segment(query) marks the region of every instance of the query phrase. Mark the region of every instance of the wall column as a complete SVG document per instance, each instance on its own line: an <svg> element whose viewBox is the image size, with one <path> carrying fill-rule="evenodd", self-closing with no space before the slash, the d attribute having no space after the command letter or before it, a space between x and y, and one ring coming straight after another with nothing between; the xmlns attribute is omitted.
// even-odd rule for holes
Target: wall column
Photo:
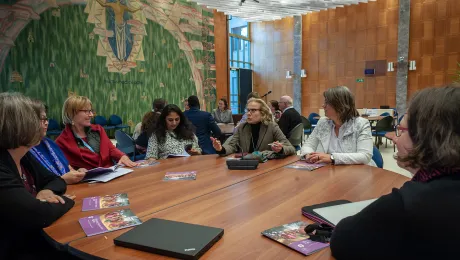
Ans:
<svg viewBox="0 0 460 260"><path fill-rule="evenodd" d="M302 111L302 94L301 77L300 77L302 66L302 17L302 15L294 16L294 31L293 36L294 34L293 67L293 71L294 75L293 80L293 93L294 107L300 114Z"/></svg>
<svg viewBox="0 0 460 260"><path fill-rule="evenodd" d="M396 105L399 116L400 115L404 114L406 110L407 97L408 69L409 42L410 18L410 0L399 0L399 12L398 35L398 56L397 65L396 88Z"/></svg>

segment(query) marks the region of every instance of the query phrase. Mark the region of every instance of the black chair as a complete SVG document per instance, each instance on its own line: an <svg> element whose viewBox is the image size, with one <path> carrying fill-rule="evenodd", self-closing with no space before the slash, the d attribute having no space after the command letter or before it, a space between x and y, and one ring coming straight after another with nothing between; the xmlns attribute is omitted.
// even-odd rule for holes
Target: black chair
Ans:
<svg viewBox="0 0 460 260"><path fill-rule="evenodd" d="M307 135L308 136L312 133L313 129L312 130L312 125L309 119L302 115L301 118L303 126L304 131L304 135Z"/></svg>
<svg viewBox="0 0 460 260"><path fill-rule="evenodd" d="M394 131L394 127L393 123L394 121L392 116L387 116L377 122L375 128L372 132L372 136L375 136L375 144L379 149L380 142L382 137L386 137L384 136L388 133L386 132L392 132ZM386 139L386 146L387 148L387 143L388 139Z"/></svg>

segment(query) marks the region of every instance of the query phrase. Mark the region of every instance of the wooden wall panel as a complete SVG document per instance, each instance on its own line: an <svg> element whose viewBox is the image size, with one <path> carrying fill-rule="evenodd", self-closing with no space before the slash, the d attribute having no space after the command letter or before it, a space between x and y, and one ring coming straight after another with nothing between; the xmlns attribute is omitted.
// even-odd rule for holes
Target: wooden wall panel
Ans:
<svg viewBox="0 0 460 260"><path fill-rule="evenodd" d="M303 48L302 67L307 70L308 77L302 80L303 102L302 114L307 115L313 112L317 112L323 103L322 93L328 88L340 85L347 85L355 95L357 106L369 108L385 105L395 106L396 85L396 72L386 73L386 76L376 77L364 77L365 62L375 60L387 60L396 61L397 55L397 48L398 0L379 0L375 2L364 3L310 14L303 16ZM425 46L428 52L432 45L434 53L435 43L427 42ZM426 26L427 32L434 31L435 23ZM359 78L365 78L363 84L355 80ZM424 26L418 34L423 35ZM327 49L323 48L327 42ZM420 46L420 52L424 51ZM418 37L423 40L422 36Z"/></svg>
<svg viewBox="0 0 460 260"><path fill-rule="evenodd" d="M283 18L285 19L268 22L251 23L252 58L253 64L253 90L258 92L262 95L271 90L272 91L267 100L278 100L281 96L286 95L293 96L293 79L286 79L285 76L287 70L293 71L293 49L294 45L293 40L294 18ZM316 41L313 45L304 41L303 49L304 55L308 53L304 50L311 48L318 51L320 47L319 44L326 45L326 47L322 46L327 51L327 40L325 43ZM310 27L303 28L303 33L320 35L320 26L314 28ZM319 70L317 64L319 63L318 54L310 60L316 65L316 78L319 78ZM322 60L327 66L327 61ZM323 34L325 28L321 28ZM320 71L324 74L324 70ZM314 18L319 20L319 17Z"/></svg>
<svg viewBox="0 0 460 260"><path fill-rule="evenodd" d="M229 81L228 54L228 46L227 23L227 19L225 14L221 12L214 11L214 18L215 28L214 32L215 42L216 73L216 91L217 99L224 97L226 97L228 101L229 93Z"/></svg>
<svg viewBox="0 0 460 260"><path fill-rule="evenodd" d="M396 94L396 72L388 72L382 77L364 77L365 62L372 60L385 60L397 63L398 15L399 0L379 0L375 2L363 3L309 14L303 16L302 67L307 70L308 78L302 78L302 113L306 115L319 109L323 102L322 92L327 88L342 85L348 86L355 94L357 107L378 107L382 105L395 106ZM411 17L409 59L417 61L417 71L409 71L408 80L408 97L420 89L432 86L442 86L451 82L460 62L460 0L411 0ZM272 89L273 93L268 99L278 99L282 95L292 95L292 79L285 79L285 70L292 70L293 48L292 36L293 30L293 18L288 18L274 22L254 23L252 27L254 73L254 89L262 94ZM356 78L365 78L364 83L356 82Z"/></svg>
<svg viewBox="0 0 460 260"><path fill-rule="evenodd" d="M457 62L459 62L460 44L460 1L456 0L418 0L411 3L411 24L409 60L415 60L417 64L417 71L409 71L408 82L408 97L412 96L415 92L427 87L442 86L452 82L456 70L458 69Z"/></svg>

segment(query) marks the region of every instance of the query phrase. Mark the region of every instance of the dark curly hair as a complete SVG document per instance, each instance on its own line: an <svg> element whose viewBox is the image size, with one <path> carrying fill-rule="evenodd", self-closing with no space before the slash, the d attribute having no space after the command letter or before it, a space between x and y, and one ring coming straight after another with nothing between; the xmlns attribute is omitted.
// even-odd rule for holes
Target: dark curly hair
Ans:
<svg viewBox="0 0 460 260"><path fill-rule="evenodd" d="M418 168L429 171L437 169L456 170L460 170L460 121L458 117L460 113L460 85L455 83L441 88L427 88L415 94L412 99L407 112L408 128L409 135L413 143L413 147L405 157L398 156L397 160L407 163L409 167L417 169Z"/></svg>
<svg viewBox="0 0 460 260"><path fill-rule="evenodd" d="M156 112L152 112L150 111L145 114L142 120L141 131L141 132L145 132L149 138L153 133L154 133L159 116L160 118L160 113Z"/></svg>
<svg viewBox="0 0 460 260"><path fill-rule="evenodd" d="M164 143L166 138L166 133L167 129L166 118L169 114L174 112L178 114L180 118L180 122L178 126L173 130L179 140L194 140L194 128L192 124L188 120L178 106L173 104L168 104L170 105L166 105L157 121L156 127L155 134L159 143Z"/></svg>

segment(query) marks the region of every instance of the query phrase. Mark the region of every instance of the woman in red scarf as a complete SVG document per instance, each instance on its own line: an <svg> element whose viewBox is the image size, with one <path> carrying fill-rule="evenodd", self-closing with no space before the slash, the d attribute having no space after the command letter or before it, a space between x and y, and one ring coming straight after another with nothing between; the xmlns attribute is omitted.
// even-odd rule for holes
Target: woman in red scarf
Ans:
<svg viewBox="0 0 460 260"><path fill-rule="evenodd" d="M394 188L390 194L381 197L357 214L340 221L334 230L330 244L333 256L337 259L458 259L460 255L460 221L460 118L460 85L452 85L447 87L424 89L415 95L404 118L396 128L396 136L395 141L398 151L395 157L399 166L409 171L413 176L412 180L407 182L399 189Z"/></svg>
<svg viewBox="0 0 460 260"><path fill-rule="evenodd" d="M71 96L65 102L63 108L63 121L66 126L64 131L55 141L64 153L71 166L77 169L83 168L88 169L99 167L109 167L114 165L113 161L123 164L129 167L135 167L137 164L133 162L123 153L114 146L108 137L103 127L99 125L92 125L91 120L93 116L92 103L87 97L79 96Z"/></svg>

